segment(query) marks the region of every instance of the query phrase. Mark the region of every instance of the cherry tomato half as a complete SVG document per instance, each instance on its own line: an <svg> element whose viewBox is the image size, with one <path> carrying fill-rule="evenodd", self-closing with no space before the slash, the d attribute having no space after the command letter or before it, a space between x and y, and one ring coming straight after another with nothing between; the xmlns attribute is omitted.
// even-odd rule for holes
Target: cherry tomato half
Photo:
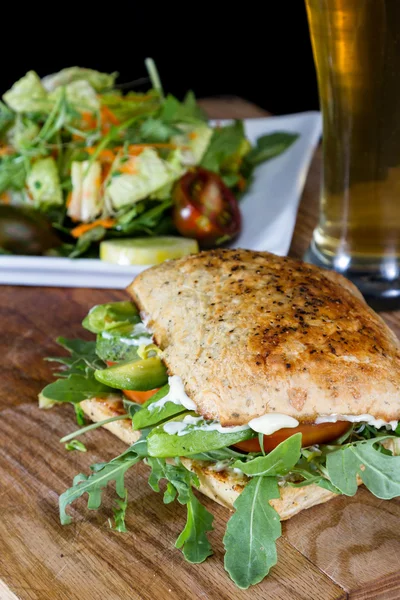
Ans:
<svg viewBox="0 0 400 600"><path fill-rule="evenodd" d="M297 433L302 433L302 446L305 447L328 442L333 440L339 437L347 431L351 425L347 422L340 421L336 423L324 423L319 425L309 424L304 424L294 428L284 428L268 436L264 436L263 441L265 451L271 451L283 441L289 437ZM238 448L246 452L260 452L261 448L257 437L234 445Z"/></svg>
<svg viewBox="0 0 400 600"><path fill-rule="evenodd" d="M173 213L174 224L181 235L197 239L201 248L208 248L235 238L241 229L241 218L238 203L234 195L217 174L200 167L196 167L188 171L175 185L172 196L174 204Z"/></svg>

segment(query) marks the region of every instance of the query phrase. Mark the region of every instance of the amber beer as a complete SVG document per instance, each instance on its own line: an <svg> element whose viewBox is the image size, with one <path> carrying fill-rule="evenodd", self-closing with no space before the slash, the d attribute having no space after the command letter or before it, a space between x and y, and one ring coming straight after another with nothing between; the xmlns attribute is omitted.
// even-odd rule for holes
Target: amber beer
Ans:
<svg viewBox="0 0 400 600"><path fill-rule="evenodd" d="M314 232L311 248L311 259L355 277L360 274L365 285L368 277L372 286L393 298L396 294L400 260L400 0L306 0L310 31L317 72L321 107L323 118L323 177L319 223Z"/></svg>

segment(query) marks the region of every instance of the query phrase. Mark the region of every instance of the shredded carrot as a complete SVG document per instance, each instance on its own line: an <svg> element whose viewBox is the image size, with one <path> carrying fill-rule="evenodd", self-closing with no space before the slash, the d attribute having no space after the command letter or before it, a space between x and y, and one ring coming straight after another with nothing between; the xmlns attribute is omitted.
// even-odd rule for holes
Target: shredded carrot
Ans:
<svg viewBox="0 0 400 600"><path fill-rule="evenodd" d="M70 191L67 196L66 203L66 204L67 209L70 205L72 200L72 191Z"/></svg>
<svg viewBox="0 0 400 600"><path fill-rule="evenodd" d="M5 191L6 192L1 193L0 196L0 203L3 204L10 204L11 200L11 197L9 193Z"/></svg>
<svg viewBox="0 0 400 600"><path fill-rule="evenodd" d="M156 148L175 149L179 147L175 144L169 143L143 143L139 144L133 144L129 145L128 150L130 154L131 152L135 153L137 149L142 148L140 149L151 148Z"/></svg>
<svg viewBox="0 0 400 600"><path fill-rule="evenodd" d="M101 150L98 156L99 160L105 162L113 162L115 158L115 156L114 152L110 149L105 149ZM96 147L88 147L84 149L89 155L93 155L96 151Z"/></svg>
<svg viewBox="0 0 400 600"><path fill-rule="evenodd" d="M9 146L0 146L0 156L4 156L9 154L13 154L14 152L14 150Z"/></svg>
<svg viewBox="0 0 400 600"><path fill-rule="evenodd" d="M101 118L102 122L108 122L115 125L119 125L120 121L116 116L107 106L103 105L100 110Z"/></svg>
<svg viewBox="0 0 400 600"><path fill-rule="evenodd" d="M237 184L240 191L243 191L246 187L247 183L245 178L243 176L239 176L239 179Z"/></svg>
<svg viewBox="0 0 400 600"><path fill-rule="evenodd" d="M198 137L198 133L196 132L191 132L191 134L190 132L188 136L189 138L189 139L193 140L197 138Z"/></svg>
<svg viewBox="0 0 400 600"><path fill-rule="evenodd" d="M95 129L97 126L97 121L95 113L87 111L83 111L81 112L81 116L82 124L84 129Z"/></svg>
<svg viewBox="0 0 400 600"><path fill-rule="evenodd" d="M122 163L119 167L118 170L123 173L133 175L137 173L137 171L136 156L131 156L127 161Z"/></svg>
<svg viewBox="0 0 400 600"><path fill-rule="evenodd" d="M110 218L104 219L99 219L91 223L78 225L78 226L71 230L70 234L75 238L78 238L88 231L98 226L103 226L106 230L112 228L115 224L117 220Z"/></svg>

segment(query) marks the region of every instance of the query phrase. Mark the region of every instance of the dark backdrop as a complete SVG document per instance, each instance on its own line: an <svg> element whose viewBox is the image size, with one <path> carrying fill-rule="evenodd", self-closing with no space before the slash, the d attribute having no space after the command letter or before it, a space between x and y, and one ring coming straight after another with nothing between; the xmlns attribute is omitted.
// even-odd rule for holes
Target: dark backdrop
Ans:
<svg viewBox="0 0 400 600"><path fill-rule="evenodd" d="M40 5L32 8L10 7L9 23L14 25L2 28L2 64L0 72L0 93L4 92L18 78L31 68L42 76L66 66L79 65L106 71L119 71L121 81L129 81L145 75L144 58L151 55L156 61L165 89L181 97L187 89L193 89L198 97L216 95L235 95L244 97L277 114L281 114L318 108L317 89L305 9L303 0L264 0L261 10L255 2L241 2L239 10L226 3L217 13L216 6L192 3L183 5L165 3L163 9L152 3L141 0L141 2L88 3Z"/></svg>

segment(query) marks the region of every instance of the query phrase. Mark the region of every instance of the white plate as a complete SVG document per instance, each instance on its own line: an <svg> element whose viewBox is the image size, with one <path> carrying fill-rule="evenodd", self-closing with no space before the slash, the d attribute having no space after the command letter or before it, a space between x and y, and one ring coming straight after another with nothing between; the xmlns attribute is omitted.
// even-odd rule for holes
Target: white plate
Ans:
<svg viewBox="0 0 400 600"><path fill-rule="evenodd" d="M279 130L300 133L299 137L287 151L257 168L252 186L241 202L241 209L243 220L243 230L233 246L257 250L266 250L283 256L288 253L295 223L298 205L314 149L321 135L321 117L319 112L306 112L292 115L244 120L246 133L252 143L261 135ZM0 284L102 288L125 288L137 274L146 267L131 267L114 265L95 259L74 259L51 257L0 256Z"/></svg>

